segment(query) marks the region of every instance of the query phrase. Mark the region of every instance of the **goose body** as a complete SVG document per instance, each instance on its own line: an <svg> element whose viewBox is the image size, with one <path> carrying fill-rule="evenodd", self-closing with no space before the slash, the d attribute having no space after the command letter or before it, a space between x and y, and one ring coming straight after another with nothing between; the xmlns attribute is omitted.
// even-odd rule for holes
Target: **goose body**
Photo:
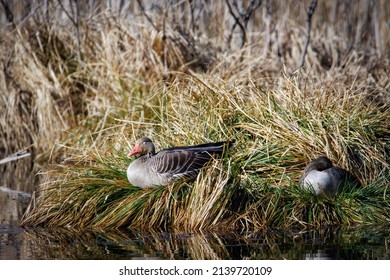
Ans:
<svg viewBox="0 0 390 280"><path fill-rule="evenodd" d="M316 195L320 195L333 196L337 193L341 191L343 187L348 186L360 186L359 180L348 171L342 168L333 165L331 161L326 156L322 156L313 160L307 165L299 181L300 185L308 189L313 190Z"/></svg>
<svg viewBox="0 0 390 280"><path fill-rule="evenodd" d="M227 142L208 143L195 146L191 146L175 147L162 150L156 153L153 142L147 136L137 140L133 149L130 153L130 156L137 155L141 155L131 163L127 170L127 176L130 183L135 186L143 188L150 187L163 186L181 179L190 179L195 177L199 172L210 160L215 155L221 155L226 147L230 147L231 143Z"/></svg>

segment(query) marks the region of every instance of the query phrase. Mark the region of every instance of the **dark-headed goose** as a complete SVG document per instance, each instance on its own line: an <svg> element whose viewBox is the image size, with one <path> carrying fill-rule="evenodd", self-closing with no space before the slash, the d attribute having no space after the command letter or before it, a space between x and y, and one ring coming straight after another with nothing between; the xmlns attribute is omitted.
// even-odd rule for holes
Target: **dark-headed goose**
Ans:
<svg viewBox="0 0 390 280"><path fill-rule="evenodd" d="M325 156L321 156L316 159L312 160L306 167L299 181L300 185L308 189L314 190L315 194L318 195L334 196L336 193L340 192L343 187L348 185L351 186L361 186L359 180L348 171L339 167L333 165L329 158Z"/></svg>
<svg viewBox="0 0 390 280"><path fill-rule="evenodd" d="M142 188L166 185L180 179L190 179L196 176L202 167L211 159L213 155L221 155L226 147L232 146L230 142L207 143L195 146L179 147L175 147L162 150L156 153L153 142L148 137L144 137L137 140L134 147L130 153L130 156L137 155L141 155L131 163L127 170L127 175L128 179L131 184Z"/></svg>

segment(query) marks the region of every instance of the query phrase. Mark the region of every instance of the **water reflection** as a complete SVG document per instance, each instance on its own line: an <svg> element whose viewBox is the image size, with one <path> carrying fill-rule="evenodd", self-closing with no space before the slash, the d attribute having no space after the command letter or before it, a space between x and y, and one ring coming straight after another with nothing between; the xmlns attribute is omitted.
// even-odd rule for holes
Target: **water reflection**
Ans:
<svg viewBox="0 0 390 280"><path fill-rule="evenodd" d="M74 229L64 229L22 228L18 227L19 221L27 206L30 199L29 195L23 192L1 187L0 192L0 259L200 259L204 260L231 259L377 259L390 259L390 227L379 227L333 228L297 230L268 230L260 232L194 232L190 233L172 232L114 231L82 231Z"/></svg>
<svg viewBox="0 0 390 280"><path fill-rule="evenodd" d="M0 185L0 224L18 224L20 219L27 208L31 198L31 195L28 193L11 189Z"/></svg>
<svg viewBox="0 0 390 280"><path fill-rule="evenodd" d="M351 228L347 229L333 228L322 230L309 230L301 232L285 231L267 231L256 233L237 234L233 233L199 232L187 234L183 233L165 233L125 231L98 232L82 231L71 229L23 229L16 227L0 225L0 259L7 259L214 259L356 259L390 259L389 245L390 235L390 228Z"/></svg>

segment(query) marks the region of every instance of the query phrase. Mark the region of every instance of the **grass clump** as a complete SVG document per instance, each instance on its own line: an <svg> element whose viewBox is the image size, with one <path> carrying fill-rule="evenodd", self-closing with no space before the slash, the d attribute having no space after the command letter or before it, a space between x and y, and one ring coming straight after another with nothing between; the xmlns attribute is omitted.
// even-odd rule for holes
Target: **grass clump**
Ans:
<svg viewBox="0 0 390 280"><path fill-rule="evenodd" d="M119 228L128 227L140 229L161 228L204 228L218 225L226 211L229 192L224 188L229 177L222 167L222 163L217 163L209 168L208 173L202 173L194 183L190 185L184 182L167 187L159 187L151 189L142 189L130 185L127 180L125 172L118 170L119 166L114 167L102 162L94 167L79 166L72 172L61 170L56 170L56 176L69 178L56 182L51 181L49 185L41 187L40 194L36 200L35 205L23 223L30 224L52 226L68 226L86 228ZM47 214L42 216L42 212Z"/></svg>
<svg viewBox="0 0 390 280"><path fill-rule="evenodd" d="M73 149L61 172L53 171L30 212L26 215L23 225L71 226L99 228L151 228L191 230L198 229L228 229L255 230L271 227L315 226L341 224L348 225L386 223L390 222L388 185L385 136L381 130L372 131L379 123L378 119L367 120L362 126L362 116L368 116L372 107L366 105L361 98L348 98L348 105L318 102L318 98L332 100L328 97L319 97L309 104L302 92L291 86L265 92L258 89L236 88L185 75L170 86L154 88L154 97L158 102L147 109L149 113L143 122L121 119L107 120L104 126L87 140L80 134L77 141L83 140L83 147L91 147L78 152ZM238 144L228 151L224 158L215 161L199 175L194 182L181 182L169 186L150 189L139 189L130 185L127 180L125 171L130 161L126 155L129 145L125 132L129 129L138 137L145 133L154 139L159 148L186 144L190 145L208 141L235 139ZM339 166L352 169L363 183L364 187L343 193L334 198L318 198L296 185L308 158L315 157L323 154L335 158ZM386 112L375 115L385 121ZM333 94L336 103L338 93L329 91L327 95Z"/></svg>

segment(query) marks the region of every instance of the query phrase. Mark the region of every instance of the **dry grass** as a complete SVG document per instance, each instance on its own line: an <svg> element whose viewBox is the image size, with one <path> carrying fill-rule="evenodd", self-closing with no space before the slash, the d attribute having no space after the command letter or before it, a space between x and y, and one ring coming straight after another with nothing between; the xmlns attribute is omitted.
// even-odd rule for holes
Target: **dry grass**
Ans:
<svg viewBox="0 0 390 280"><path fill-rule="evenodd" d="M349 43L351 34L341 34L342 26L321 24L330 12L330 7L321 5L313 25L312 39L303 69L293 74L304 41L301 8L289 7L283 14L276 4L275 30L267 28L267 8L259 10L266 14L264 21L258 12L249 26L247 45L239 49L235 43L226 44L224 35L229 34L232 26L228 12L222 6L221 15L211 24L203 23L196 32L210 36L197 36L183 24L179 29L172 19L163 28L161 15L151 14L158 28L154 28L143 16L118 16L105 12L84 19L78 27L80 36L54 17L43 23L38 18L12 30L3 29L2 54L1 98L5 111L0 120L3 154L32 144L36 162L43 166L39 189L23 221L23 225L70 226L89 228L175 228L187 230L213 228L258 229L271 226L284 227L303 225L389 223L389 196L387 189L389 178L389 105L388 44L373 46L369 36L351 48ZM238 145L230 150L224 159L215 162L194 181L150 190L141 190L130 185L126 180L125 171L130 159L126 156L135 139L145 134L156 142L158 149L170 146L235 139ZM307 161L320 155L327 155L338 165L353 171L365 187L334 199L318 200L295 186ZM388 30L381 28L381 40L388 43ZM366 26L367 30L374 27L371 23ZM168 13L168 20L175 16Z"/></svg>
<svg viewBox="0 0 390 280"><path fill-rule="evenodd" d="M93 136L83 147L90 147L89 151L84 149L79 154L72 148L70 153L75 157L60 170L53 169L30 213L26 217L24 224L102 228L128 227L133 228L173 228L186 230L215 228L260 229L270 226L289 227L297 225L367 224L388 222L389 196L387 189L386 128L382 126L387 118L387 111L377 113L375 118L366 118L371 114L372 106L367 106L361 98L352 96L343 102L337 92L327 92L314 99L305 99L304 94L290 83L278 90L266 92L260 90L237 87L228 88L226 84L218 85L189 76L183 76L183 82L155 89L154 97L159 100L149 121L142 122L118 119L121 126L104 127L98 132L100 141ZM129 160L126 155L127 138L121 133L122 127L135 127L139 128L133 132L138 138L144 130L160 144L160 148L178 144L194 144L209 140L236 139L238 145L230 150L224 160L218 161L199 175L195 182L143 190L128 185L125 172ZM295 186L307 160L322 154L326 154L337 161L338 165L351 169L362 181L365 187L333 199L317 199L308 192ZM377 127L376 131L372 136L372 129Z"/></svg>

